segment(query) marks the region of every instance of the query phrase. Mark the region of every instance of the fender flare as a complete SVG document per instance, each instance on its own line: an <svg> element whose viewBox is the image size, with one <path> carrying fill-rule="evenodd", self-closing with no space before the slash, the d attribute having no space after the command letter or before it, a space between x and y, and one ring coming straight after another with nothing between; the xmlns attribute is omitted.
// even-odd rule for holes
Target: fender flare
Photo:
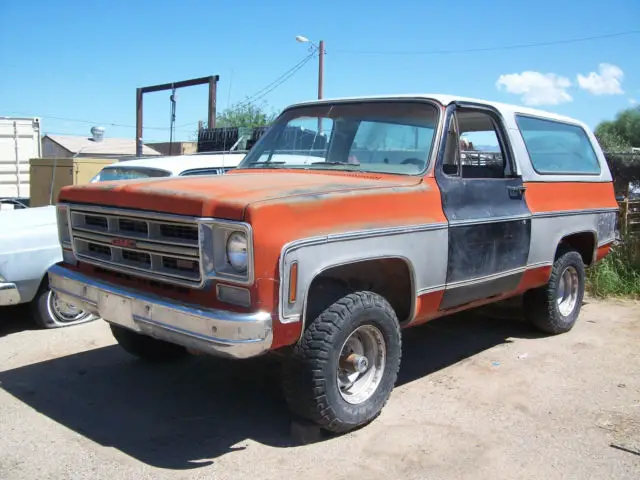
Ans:
<svg viewBox="0 0 640 480"><path fill-rule="evenodd" d="M415 270L411 261L406 256L398 255L378 255L359 258L346 262L333 263L316 270L312 275L308 288L305 289L301 306L300 322L301 326L299 339L304 333L307 320L306 315L309 293L315 280L325 272L329 270L343 266L373 261L391 259L402 261L406 266L409 273L411 304L409 312L409 318L402 322L401 320L401 325L410 323L416 315L417 293L416 289Z"/></svg>

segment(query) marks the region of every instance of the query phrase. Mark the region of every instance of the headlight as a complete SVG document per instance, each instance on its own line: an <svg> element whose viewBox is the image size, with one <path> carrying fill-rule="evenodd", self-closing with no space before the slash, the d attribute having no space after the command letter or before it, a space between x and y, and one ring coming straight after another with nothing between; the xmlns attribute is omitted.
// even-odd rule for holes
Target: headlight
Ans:
<svg viewBox="0 0 640 480"><path fill-rule="evenodd" d="M227 258L233 269L239 273L243 273L247 271L248 260L247 245L247 237L245 233L236 231L230 234L227 240L226 248Z"/></svg>

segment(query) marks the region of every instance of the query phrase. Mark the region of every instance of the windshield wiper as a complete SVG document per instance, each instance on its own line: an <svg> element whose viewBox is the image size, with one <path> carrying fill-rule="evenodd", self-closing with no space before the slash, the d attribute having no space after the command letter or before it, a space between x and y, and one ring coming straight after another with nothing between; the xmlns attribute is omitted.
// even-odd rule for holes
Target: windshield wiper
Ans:
<svg viewBox="0 0 640 480"><path fill-rule="evenodd" d="M257 167L258 168L267 168L271 165L282 165L286 163L287 162L281 161L264 161L262 162L255 162L248 165L246 166L249 168Z"/></svg>
<svg viewBox="0 0 640 480"><path fill-rule="evenodd" d="M321 162L313 162L309 164L312 165L336 165L347 166L355 168L360 168L360 165L358 164L351 163L347 162L335 161L323 161Z"/></svg>

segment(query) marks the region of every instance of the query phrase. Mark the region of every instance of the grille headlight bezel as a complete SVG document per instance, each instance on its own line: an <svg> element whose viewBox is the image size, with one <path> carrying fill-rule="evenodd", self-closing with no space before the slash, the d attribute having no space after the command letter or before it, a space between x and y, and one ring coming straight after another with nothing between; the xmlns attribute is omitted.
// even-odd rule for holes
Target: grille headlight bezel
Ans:
<svg viewBox="0 0 640 480"><path fill-rule="evenodd" d="M216 279L230 281L237 284L250 285L253 281L253 242L251 226L247 223L227 220L201 220L200 225L201 259L201 263L205 277L211 280ZM246 239L246 250L244 254L246 265L243 269L242 261L238 262L237 255L231 261L229 248L231 239L237 240L240 235Z"/></svg>
<svg viewBox="0 0 640 480"><path fill-rule="evenodd" d="M59 243L63 249L72 249L71 226L69 211L69 208L65 205L58 205L56 208L57 226Z"/></svg>

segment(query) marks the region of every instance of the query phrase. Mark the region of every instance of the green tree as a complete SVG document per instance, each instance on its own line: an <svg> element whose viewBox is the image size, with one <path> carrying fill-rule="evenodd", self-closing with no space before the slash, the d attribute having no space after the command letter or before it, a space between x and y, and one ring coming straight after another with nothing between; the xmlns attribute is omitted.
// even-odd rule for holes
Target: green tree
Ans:
<svg viewBox="0 0 640 480"><path fill-rule="evenodd" d="M259 105L244 102L229 107L216 117L216 127L259 127L269 125L275 119L276 114L268 108L265 103Z"/></svg>
<svg viewBox="0 0 640 480"><path fill-rule="evenodd" d="M640 147L640 107L632 107L619 112L614 120L601 122L595 129L595 134L599 142L604 150L613 151L624 151L628 150L632 147Z"/></svg>
<svg viewBox="0 0 640 480"><path fill-rule="evenodd" d="M629 141L623 137L614 122L610 121L601 122L596 128L595 134L603 150L611 152L622 152L627 151L632 147Z"/></svg>

